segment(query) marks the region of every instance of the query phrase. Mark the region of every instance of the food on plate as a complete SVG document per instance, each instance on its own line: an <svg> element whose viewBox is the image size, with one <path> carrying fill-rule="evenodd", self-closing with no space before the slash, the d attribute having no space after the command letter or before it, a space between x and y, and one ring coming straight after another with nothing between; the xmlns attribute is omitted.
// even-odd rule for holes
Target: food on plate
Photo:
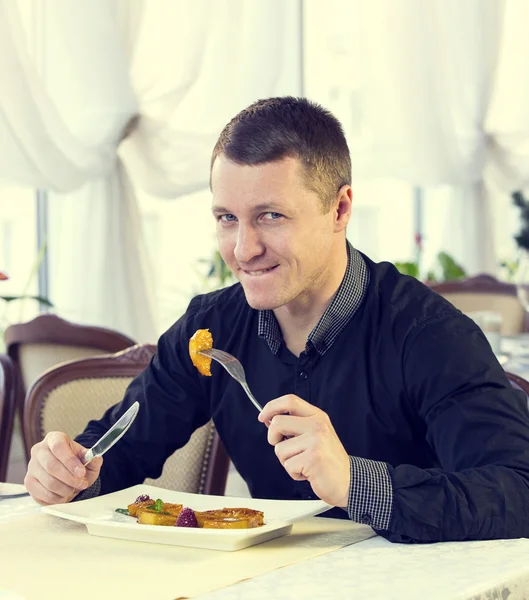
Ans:
<svg viewBox="0 0 529 600"><path fill-rule="evenodd" d="M130 515L139 518L143 512L155 512L161 514L166 514L178 517L183 507L181 504L177 504L163 503L161 499L154 501L147 496L147 500L143 499L144 497L140 495L141 500L137 500L132 504L127 507Z"/></svg>
<svg viewBox="0 0 529 600"><path fill-rule="evenodd" d="M212 510L200 512L196 512L197 519L199 527L210 528L220 528L224 529L233 528L252 528L264 525L264 514L263 512L247 508L224 508L219 510Z"/></svg>
<svg viewBox="0 0 529 600"><path fill-rule="evenodd" d="M198 329L189 340L189 353L192 363L203 376L211 376L211 372L210 368L212 359L199 353L200 351L213 348L213 339L209 329Z"/></svg>
<svg viewBox="0 0 529 600"><path fill-rule="evenodd" d="M227 508L204 511L195 511L188 507L184 508L182 504L165 503L161 499L153 500L147 494L138 497L134 503L128 505L127 509L116 508L116 512L135 517L139 524L211 529L243 529L259 527L264 525L264 512L246 508Z"/></svg>
<svg viewBox="0 0 529 600"><path fill-rule="evenodd" d="M140 511L137 518L139 524L149 525L168 526L175 526L178 518L176 515L171 515L170 513L160 512L153 510L145 509Z"/></svg>
<svg viewBox="0 0 529 600"><path fill-rule="evenodd" d="M198 526L197 518L195 512L190 508L185 507L181 512L176 521L176 526L181 527L186 527L197 528Z"/></svg>

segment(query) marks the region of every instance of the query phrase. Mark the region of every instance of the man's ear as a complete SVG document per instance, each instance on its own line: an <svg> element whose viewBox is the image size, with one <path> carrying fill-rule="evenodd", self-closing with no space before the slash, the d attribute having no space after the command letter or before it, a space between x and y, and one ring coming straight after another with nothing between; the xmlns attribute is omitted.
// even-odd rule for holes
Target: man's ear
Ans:
<svg viewBox="0 0 529 600"><path fill-rule="evenodd" d="M345 229L350 219L351 215L353 195L352 189L350 185L343 185L337 193L335 204L333 209L334 215L335 232L339 232Z"/></svg>

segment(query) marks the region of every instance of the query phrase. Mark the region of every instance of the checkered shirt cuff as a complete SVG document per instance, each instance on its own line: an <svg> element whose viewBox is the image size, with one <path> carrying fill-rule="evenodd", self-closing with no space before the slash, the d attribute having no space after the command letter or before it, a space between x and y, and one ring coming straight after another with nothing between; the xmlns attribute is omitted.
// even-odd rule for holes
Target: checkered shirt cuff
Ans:
<svg viewBox="0 0 529 600"><path fill-rule="evenodd" d="M99 476L92 485L78 494L72 501L73 502L84 500L96 497L100 495L101 489L101 482Z"/></svg>
<svg viewBox="0 0 529 600"><path fill-rule="evenodd" d="M347 511L350 519L356 522L368 525L377 530L387 530L391 519L393 496L392 483L386 463L367 459L350 456L351 482Z"/></svg>

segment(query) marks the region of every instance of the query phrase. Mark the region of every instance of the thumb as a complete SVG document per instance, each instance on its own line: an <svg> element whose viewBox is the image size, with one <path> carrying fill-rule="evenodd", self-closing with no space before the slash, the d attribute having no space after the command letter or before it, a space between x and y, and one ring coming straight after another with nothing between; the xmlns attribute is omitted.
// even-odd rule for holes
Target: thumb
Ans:
<svg viewBox="0 0 529 600"><path fill-rule="evenodd" d="M95 457L90 463L85 466L86 470L86 479L91 486L96 480L99 476L100 472L103 462L103 457Z"/></svg>
<svg viewBox="0 0 529 600"><path fill-rule="evenodd" d="M103 457L95 457L94 459L84 466L85 470L84 478L85 478L90 486L95 482L99 475L103 462ZM77 442L72 440L72 450L79 459L83 459L82 458L88 449L83 446Z"/></svg>

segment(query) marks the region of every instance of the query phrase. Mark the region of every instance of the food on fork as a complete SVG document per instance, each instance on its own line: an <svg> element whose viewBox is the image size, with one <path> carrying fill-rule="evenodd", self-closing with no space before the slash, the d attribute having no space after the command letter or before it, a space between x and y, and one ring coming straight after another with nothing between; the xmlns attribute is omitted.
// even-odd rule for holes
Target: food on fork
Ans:
<svg viewBox="0 0 529 600"><path fill-rule="evenodd" d="M192 363L202 375L211 376L211 372L210 368L212 359L199 353L200 351L213 348L213 339L209 329L198 329L189 340L189 353Z"/></svg>
<svg viewBox="0 0 529 600"><path fill-rule="evenodd" d="M264 525L264 512L246 508L227 508L204 511L197 511L179 504L164 503L160 498L155 501L145 494L137 498L135 502L129 505L127 509L116 509L116 512L136 517L138 523L146 525L171 526L211 529L243 529L259 527Z"/></svg>

